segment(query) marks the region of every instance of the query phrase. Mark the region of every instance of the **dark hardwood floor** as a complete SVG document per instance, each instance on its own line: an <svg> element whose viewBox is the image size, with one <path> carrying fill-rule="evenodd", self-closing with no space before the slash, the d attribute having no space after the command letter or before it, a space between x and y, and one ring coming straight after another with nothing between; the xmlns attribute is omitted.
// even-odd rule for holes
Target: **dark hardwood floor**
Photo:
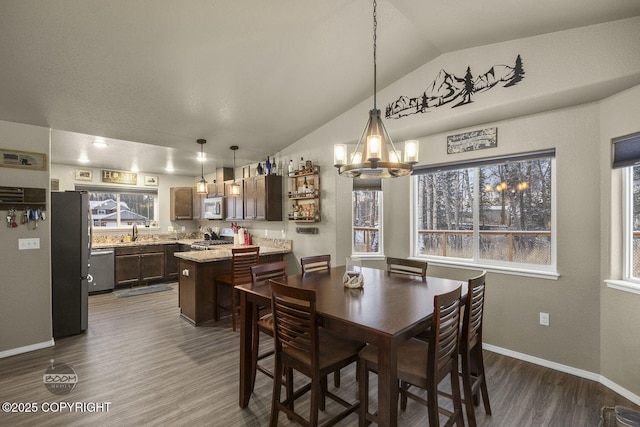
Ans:
<svg viewBox="0 0 640 427"><path fill-rule="evenodd" d="M0 413L0 425L94 425L119 426L152 425L267 426L270 408L271 380L259 373L249 407L243 410L238 407L238 373L239 333L233 333L228 322L197 328L180 319L177 304L177 285L170 291L119 299L110 294L91 296L89 330L81 335L58 340L56 346L0 360L0 402L33 403L39 408L36 413ZM490 352L485 352L488 381L493 416L486 416L480 406L476 411L479 426L595 426L599 424L601 407L619 404L640 409L600 384ZM51 360L72 366L78 375L77 387L67 395L54 395L43 385L43 376ZM108 412L44 412L43 408L59 409L51 402L110 402ZM411 400L406 411L400 412L399 424L403 426L427 425L426 410ZM349 400L357 398L354 366L342 371L342 385L338 393ZM341 425L357 426L357 415L351 414ZM375 408L375 376L372 376L371 405ZM327 401L327 414L339 410ZM294 424L281 415L280 422L286 426ZM305 402L296 407L304 412ZM263 337L262 343L270 344L269 338Z"/></svg>

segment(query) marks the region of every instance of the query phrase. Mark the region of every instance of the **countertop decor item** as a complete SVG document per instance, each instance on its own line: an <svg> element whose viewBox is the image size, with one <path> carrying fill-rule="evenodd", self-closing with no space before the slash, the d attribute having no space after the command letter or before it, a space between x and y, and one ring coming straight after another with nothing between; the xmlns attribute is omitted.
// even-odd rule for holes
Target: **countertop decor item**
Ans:
<svg viewBox="0 0 640 427"><path fill-rule="evenodd" d="M404 162L401 161L401 152L397 150L383 124L381 114L376 104L376 77L377 65L376 61L377 23L377 1L373 0L373 56L374 92L373 96L374 104L373 108L369 113L369 119L354 151L349 158L346 144L335 144L334 149L334 165L338 170L338 174L353 178L391 178L410 174L414 165L418 160L418 141L413 140L405 142Z"/></svg>

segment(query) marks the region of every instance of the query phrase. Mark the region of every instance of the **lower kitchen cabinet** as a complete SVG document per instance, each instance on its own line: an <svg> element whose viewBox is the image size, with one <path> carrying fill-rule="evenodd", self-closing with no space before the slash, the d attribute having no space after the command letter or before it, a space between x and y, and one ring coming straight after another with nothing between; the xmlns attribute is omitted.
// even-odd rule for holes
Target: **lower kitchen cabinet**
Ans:
<svg viewBox="0 0 640 427"><path fill-rule="evenodd" d="M165 245L144 245L130 247L116 248L115 253L115 285L120 286L158 280L163 280L165 277Z"/></svg>
<svg viewBox="0 0 640 427"><path fill-rule="evenodd" d="M183 244L166 244L165 247L165 270L164 277L169 280L174 279L178 280L179 270L179 259L173 255L177 252L186 252L190 251L190 246Z"/></svg>

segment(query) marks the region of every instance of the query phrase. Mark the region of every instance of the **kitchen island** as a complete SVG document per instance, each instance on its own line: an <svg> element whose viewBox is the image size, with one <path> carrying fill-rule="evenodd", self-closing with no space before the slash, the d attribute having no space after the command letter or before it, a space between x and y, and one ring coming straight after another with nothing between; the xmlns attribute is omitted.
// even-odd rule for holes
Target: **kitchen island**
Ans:
<svg viewBox="0 0 640 427"><path fill-rule="evenodd" d="M230 300L230 295L226 288L221 288L222 295L218 295L215 283L216 277L230 273L231 267L232 249L246 246L230 244L215 246L207 250L184 252L178 252L173 255L179 259L179 296L180 316L195 326L219 320L219 316L216 301L221 300ZM254 238L255 246L260 246L260 263L284 260L284 256L292 251L290 240L276 239L265 239Z"/></svg>

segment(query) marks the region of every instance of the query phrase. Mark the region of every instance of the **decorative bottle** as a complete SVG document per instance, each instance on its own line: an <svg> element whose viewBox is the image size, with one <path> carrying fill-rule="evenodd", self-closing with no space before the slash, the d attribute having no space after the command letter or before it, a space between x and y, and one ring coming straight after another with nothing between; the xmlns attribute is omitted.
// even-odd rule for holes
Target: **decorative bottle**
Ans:
<svg viewBox="0 0 640 427"><path fill-rule="evenodd" d="M309 189L307 181L307 177L305 175L304 180L304 184L303 182L304 188L305 196L308 193Z"/></svg>
<svg viewBox="0 0 640 427"><path fill-rule="evenodd" d="M288 166L288 170L289 174L293 174L295 170L294 171L294 166L293 159L290 159L289 165Z"/></svg>
<svg viewBox="0 0 640 427"><path fill-rule="evenodd" d="M256 169L257 175L262 175L263 173L263 168L260 162L259 162L257 167Z"/></svg>
<svg viewBox="0 0 640 427"><path fill-rule="evenodd" d="M268 155L265 163L266 173L268 175L272 174L271 173L271 163Z"/></svg>
<svg viewBox="0 0 640 427"><path fill-rule="evenodd" d="M300 173L303 173L305 169L305 163L303 159L303 157L301 157L300 160L300 162L298 166L298 169Z"/></svg>

